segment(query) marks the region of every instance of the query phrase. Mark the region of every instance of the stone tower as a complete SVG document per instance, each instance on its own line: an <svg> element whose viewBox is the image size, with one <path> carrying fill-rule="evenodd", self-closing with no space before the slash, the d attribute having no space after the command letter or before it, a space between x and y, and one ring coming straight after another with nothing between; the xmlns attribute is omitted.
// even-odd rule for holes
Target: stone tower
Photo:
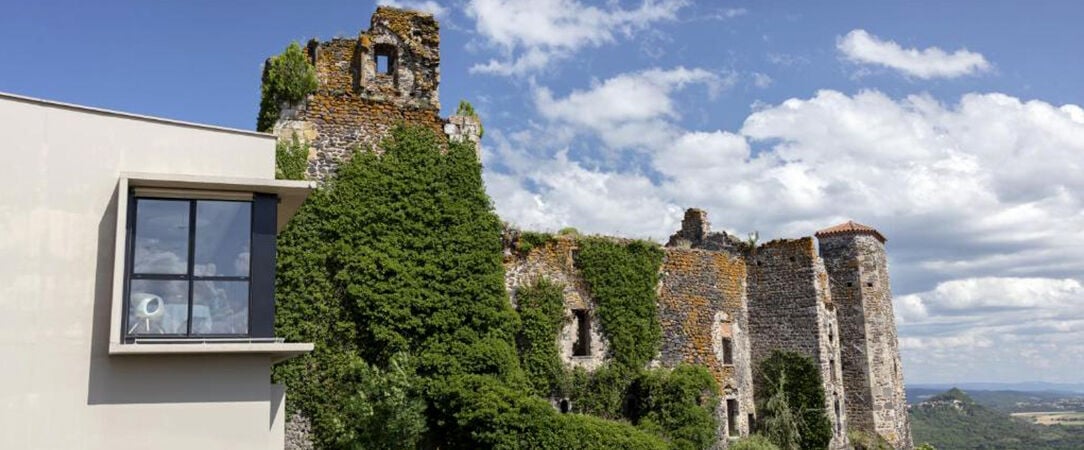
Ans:
<svg viewBox="0 0 1084 450"><path fill-rule="evenodd" d="M448 134L451 139L478 142L480 127L476 117L454 116L447 120L441 118L438 90L440 79L439 24L430 13L381 6L372 16L369 29L362 32L355 38L336 38L323 42L312 40L307 44L307 53L316 70L318 82L318 89L298 105L285 105L272 131L282 140L296 136L310 146L308 178L321 181L336 170L337 165L356 151L372 151L394 126L401 123L424 126L440 134Z"/></svg>
<svg viewBox="0 0 1084 450"><path fill-rule="evenodd" d="M841 358L838 322L825 266L818 254L812 236L796 239L777 239L759 246L747 256L748 303L752 361L755 367L777 350L794 352L811 358L820 368L825 397L824 409L832 425L832 437L829 448L835 450L848 448L848 415L845 407L846 399L843 381L845 376L840 369Z"/></svg>
<svg viewBox="0 0 1084 450"><path fill-rule="evenodd" d="M870 227L850 221L816 232L820 251L830 278L831 295L836 305L839 324L843 377L846 395L846 411L851 428L869 433L877 433L898 449L909 449L913 446L911 436L900 360L887 265L884 235Z"/></svg>

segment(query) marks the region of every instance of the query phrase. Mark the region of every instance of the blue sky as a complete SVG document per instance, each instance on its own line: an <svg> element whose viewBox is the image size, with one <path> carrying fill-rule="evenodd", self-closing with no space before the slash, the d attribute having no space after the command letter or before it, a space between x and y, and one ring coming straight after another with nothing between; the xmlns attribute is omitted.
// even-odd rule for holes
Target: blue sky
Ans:
<svg viewBox="0 0 1084 450"><path fill-rule="evenodd" d="M384 1L435 11L442 26L441 96L446 115L459 99L472 100L486 125L483 155L487 187L502 218L528 228L577 227L584 231L663 239L676 228L684 207L707 208L716 227L741 234L757 230L763 238L805 235L848 218L872 225L887 234L905 374L909 382L996 381L1081 381L1084 365L1084 113L1084 67L1078 46L1084 41L1084 6L1076 2L699 2L680 0L586 2L577 0ZM368 2L111 2L43 1L6 4L0 20L0 91L150 115L248 129L254 129L262 61L292 41L355 35L367 26L375 4Z"/></svg>

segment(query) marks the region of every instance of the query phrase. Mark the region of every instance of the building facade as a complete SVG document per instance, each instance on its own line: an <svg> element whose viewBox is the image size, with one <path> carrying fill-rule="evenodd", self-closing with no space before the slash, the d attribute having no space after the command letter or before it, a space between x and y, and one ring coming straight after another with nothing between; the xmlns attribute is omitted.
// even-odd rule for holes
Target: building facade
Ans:
<svg viewBox="0 0 1084 450"><path fill-rule="evenodd" d="M281 449L284 444L284 389L271 383L270 372L275 362L311 351L312 344L283 342L273 337L275 236L308 194L313 183L274 180L275 138L269 135L165 120L0 94L0 119L8 132L0 158L7 174L0 182L0 318L0 346L8 364L0 391L0 429L5 449L101 449L190 448Z"/></svg>

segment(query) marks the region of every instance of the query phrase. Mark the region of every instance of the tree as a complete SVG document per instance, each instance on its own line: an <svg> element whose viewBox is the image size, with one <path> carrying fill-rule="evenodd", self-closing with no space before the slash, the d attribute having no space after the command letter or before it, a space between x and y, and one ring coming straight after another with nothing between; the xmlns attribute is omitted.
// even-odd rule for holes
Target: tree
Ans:
<svg viewBox="0 0 1084 450"><path fill-rule="evenodd" d="M757 369L755 385L755 396L759 404L767 408L767 403L780 392L785 392L787 408L796 421L802 449L822 449L827 447L832 438L832 426L825 411L825 396L819 368L811 358L792 352L774 351L769 357L760 363Z"/></svg>

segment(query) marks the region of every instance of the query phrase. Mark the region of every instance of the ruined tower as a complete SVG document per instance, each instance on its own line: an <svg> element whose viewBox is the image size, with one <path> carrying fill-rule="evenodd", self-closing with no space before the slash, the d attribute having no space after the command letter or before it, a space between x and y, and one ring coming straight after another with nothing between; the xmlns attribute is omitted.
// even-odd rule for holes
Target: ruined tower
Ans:
<svg viewBox="0 0 1084 450"><path fill-rule="evenodd" d="M847 445L848 416L845 407L846 397L840 365L841 356L836 310L830 290L827 272L811 237L795 239L779 239L764 244L749 252L746 262L748 269L749 326L751 337L751 351L754 367L777 350L795 352L811 358L820 368L825 397L824 408L832 424L831 449L844 449Z"/></svg>
<svg viewBox="0 0 1084 450"><path fill-rule="evenodd" d="M832 298L836 305L839 324L843 378L845 386L847 415L852 429L879 434L897 449L910 449L912 445L889 281L884 236L873 228L851 221L816 232L821 256L824 260L830 279Z"/></svg>
<svg viewBox="0 0 1084 450"><path fill-rule="evenodd" d="M474 116L454 116L446 120L441 118L438 89L440 80L439 24L430 13L381 6L372 16L369 29L362 32L355 38L336 38L323 42L312 40L307 45L307 53L317 73L318 89L298 105L284 105L272 132L282 140L295 136L309 145L307 178L322 180L335 171L336 167L355 151L372 151L394 126L401 123L424 126L455 140L479 141L480 126Z"/></svg>

